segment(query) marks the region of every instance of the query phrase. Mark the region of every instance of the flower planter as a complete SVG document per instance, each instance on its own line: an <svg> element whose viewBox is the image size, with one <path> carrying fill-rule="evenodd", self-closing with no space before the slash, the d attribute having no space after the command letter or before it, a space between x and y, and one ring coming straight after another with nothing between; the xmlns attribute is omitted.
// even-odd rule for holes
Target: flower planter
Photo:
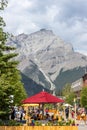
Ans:
<svg viewBox="0 0 87 130"><path fill-rule="evenodd" d="M0 130L78 130L78 127L76 126L0 126Z"/></svg>

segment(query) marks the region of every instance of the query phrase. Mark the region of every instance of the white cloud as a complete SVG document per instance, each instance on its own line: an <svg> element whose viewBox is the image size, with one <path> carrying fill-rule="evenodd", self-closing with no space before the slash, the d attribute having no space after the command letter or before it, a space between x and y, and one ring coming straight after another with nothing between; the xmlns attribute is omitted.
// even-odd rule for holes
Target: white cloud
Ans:
<svg viewBox="0 0 87 130"><path fill-rule="evenodd" d="M86 0L73 0L73 2L72 4L72 0L43 0L45 1L39 0L9 0L8 2L8 6L5 10L3 14L3 16L7 25L6 28L6 30L10 33L14 33L12 34L17 35L24 32L25 33L29 33L29 34L42 28L52 29L55 34L60 36L61 38L67 42L71 42L72 43L75 50L79 50L81 52L85 54L87 49L87 26L87 4Z"/></svg>

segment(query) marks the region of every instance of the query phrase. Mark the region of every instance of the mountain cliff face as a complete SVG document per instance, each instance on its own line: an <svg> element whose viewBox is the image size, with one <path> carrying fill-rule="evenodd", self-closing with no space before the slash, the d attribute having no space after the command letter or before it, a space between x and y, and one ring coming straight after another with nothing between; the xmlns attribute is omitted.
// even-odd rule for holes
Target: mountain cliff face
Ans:
<svg viewBox="0 0 87 130"><path fill-rule="evenodd" d="M22 80L27 91L28 95L30 95L35 94L35 93L40 91L43 88L49 90L57 91L55 90L58 90L59 92L66 83L71 83L79 78L84 74L84 69L86 65L87 67L87 57L79 53L75 52L74 51L72 46L70 43L66 43L52 32L51 30L41 29L41 30L36 32L29 35L25 34L21 34L17 36L9 38L9 39L7 42L8 45L12 45L16 47L16 52L20 54L19 55L17 58L20 62L18 69L21 71L22 75ZM28 82L31 80L32 80L32 82ZM32 87L35 86L34 88ZM27 85L26 83L27 81Z"/></svg>

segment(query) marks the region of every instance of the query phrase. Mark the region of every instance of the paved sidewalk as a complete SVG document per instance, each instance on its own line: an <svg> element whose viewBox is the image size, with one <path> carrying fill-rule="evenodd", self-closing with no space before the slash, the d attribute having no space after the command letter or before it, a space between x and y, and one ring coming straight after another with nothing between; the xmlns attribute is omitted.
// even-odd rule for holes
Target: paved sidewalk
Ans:
<svg viewBox="0 0 87 130"><path fill-rule="evenodd" d="M87 123L86 121L86 125L84 121L77 121L77 124L79 124L78 129L79 130L87 130Z"/></svg>
<svg viewBox="0 0 87 130"><path fill-rule="evenodd" d="M79 125L78 128L78 130L87 130L87 125Z"/></svg>

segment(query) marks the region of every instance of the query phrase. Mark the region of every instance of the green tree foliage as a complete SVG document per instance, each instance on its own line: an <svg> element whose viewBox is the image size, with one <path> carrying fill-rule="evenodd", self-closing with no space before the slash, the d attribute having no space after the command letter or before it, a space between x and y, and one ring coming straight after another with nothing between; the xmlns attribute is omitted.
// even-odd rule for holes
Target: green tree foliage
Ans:
<svg viewBox="0 0 87 130"><path fill-rule="evenodd" d="M83 87L81 93L81 103L82 107L86 108L87 110L87 87Z"/></svg>
<svg viewBox="0 0 87 130"><path fill-rule="evenodd" d="M73 105L74 99L76 97L74 93L71 89L71 84L66 84L62 91L62 95L65 97L65 101L70 104Z"/></svg>
<svg viewBox="0 0 87 130"><path fill-rule="evenodd" d="M69 104L73 105L74 103L74 98L76 97L74 93L75 92L70 92L66 97L66 102Z"/></svg>
<svg viewBox="0 0 87 130"><path fill-rule="evenodd" d="M64 87L62 91L62 95L66 97L71 91L71 84L67 83Z"/></svg>
<svg viewBox="0 0 87 130"><path fill-rule="evenodd" d="M4 32L4 28L6 25L2 17L0 15L0 116L2 112L3 113L9 112L8 111L8 109L11 104L10 94L11 95L15 96L14 97L14 101L12 105L17 104L17 105L20 104L21 100L22 100L26 97L26 93L24 87L23 88L23 83L21 82L21 78L19 70L17 69L18 63L18 61L14 60L14 56L15 57L19 54L17 54L12 51L16 49L16 48L9 46L6 45L6 42L8 37L8 33ZM5 6L7 6L7 1L5 0L1 0L0 5L0 11L4 10Z"/></svg>

